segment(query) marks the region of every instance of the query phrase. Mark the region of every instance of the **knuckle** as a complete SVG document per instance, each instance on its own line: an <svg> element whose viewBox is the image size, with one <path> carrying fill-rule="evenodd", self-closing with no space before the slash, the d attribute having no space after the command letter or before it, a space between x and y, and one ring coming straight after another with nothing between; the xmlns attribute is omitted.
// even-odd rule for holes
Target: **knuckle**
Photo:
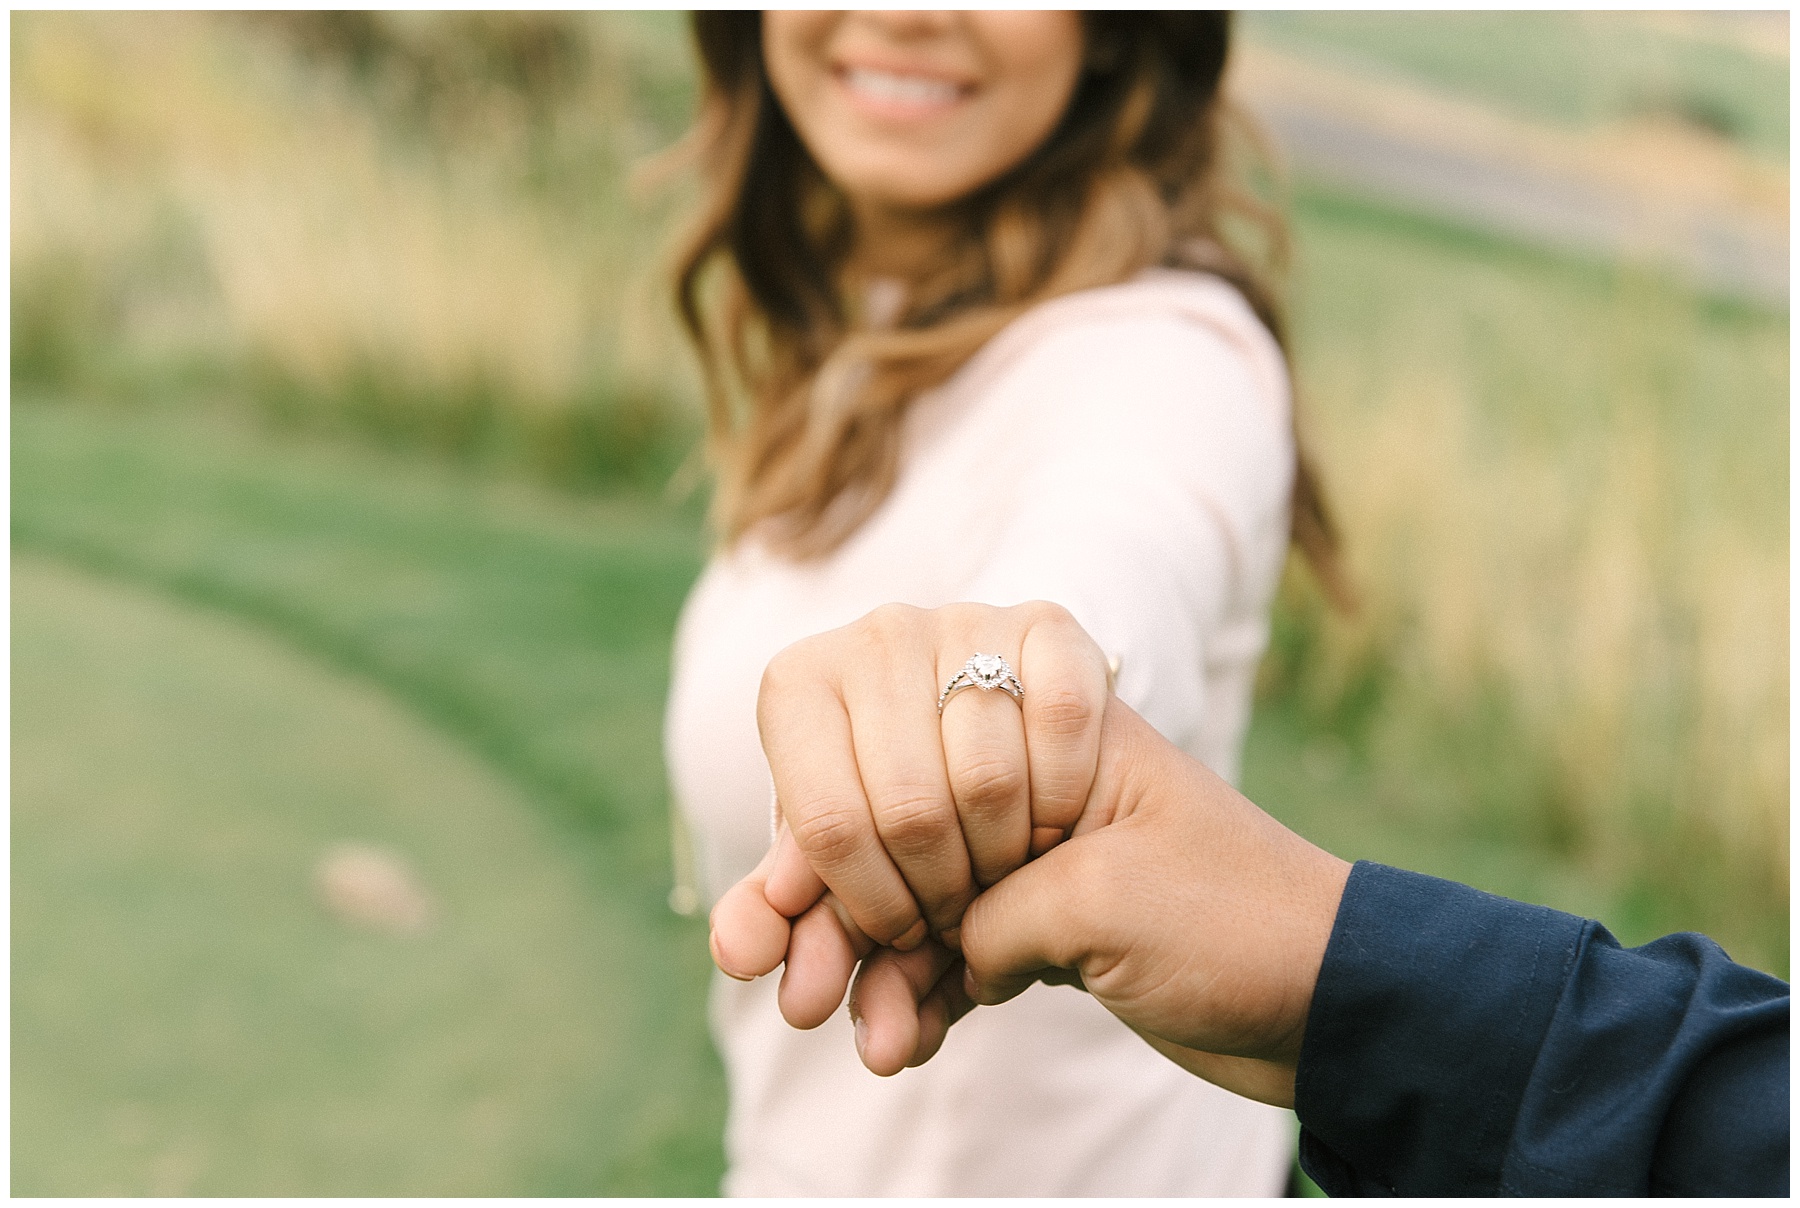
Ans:
<svg viewBox="0 0 1800 1208"><path fill-rule="evenodd" d="M944 606L938 611L941 617L949 626L965 628L985 620L993 614L1000 611L993 606L974 602L955 602Z"/></svg>
<svg viewBox="0 0 1800 1208"><path fill-rule="evenodd" d="M1027 695L1036 734L1055 740L1074 740L1083 737L1097 720L1097 709L1085 694L1064 685L1051 685Z"/></svg>
<svg viewBox="0 0 1800 1208"><path fill-rule="evenodd" d="M758 699L759 709L767 706L771 701L780 699L795 690L805 681L811 661L812 644L817 639L806 639L781 649L765 665L759 684Z"/></svg>
<svg viewBox="0 0 1800 1208"><path fill-rule="evenodd" d="M1073 616L1065 607L1049 601L1041 600L1032 600L1018 606L1022 611L1027 624L1033 626L1058 626L1075 624Z"/></svg>
<svg viewBox="0 0 1800 1208"><path fill-rule="evenodd" d="M855 857L864 844L864 832L859 815L861 810L847 802L820 804L790 812L788 821L795 841L811 861L826 868L840 866Z"/></svg>
<svg viewBox="0 0 1800 1208"><path fill-rule="evenodd" d="M1089 658L1101 657L1099 648L1093 637L1064 606L1044 601L1035 601L1025 606L1032 609L1028 622L1030 630L1049 638L1053 648L1060 650L1065 657Z"/></svg>
<svg viewBox="0 0 1800 1208"><path fill-rule="evenodd" d="M1026 770L1011 759L989 755L975 755L961 761L952 771L952 786L959 806L978 812L1000 809L1015 803L1024 797L1029 784Z"/></svg>
<svg viewBox="0 0 1800 1208"><path fill-rule="evenodd" d="M924 789L902 789L885 795L874 807L877 827L888 850L901 859L928 853L941 844L945 836L958 828L953 804Z"/></svg>
<svg viewBox="0 0 1800 1208"><path fill-rule="evenodd" d="M911 615L920 611L907 605L889 604L876 609L841 632L844 647L835 653L841 665L847 668L880 668L890 663L896 653L905 649L916 627Z"/></svg>
<svg viewBox="0 0 1800 1208"><path fill-rule="evenodd" d="M889 603L881 606L869 613L858 628L866 640L873 640L876 645L889 646L916 629L921 610L913 606L899 603Z"/></svg>
<svg viewBox="0 0 1800 1208"><path fill-rule="evenodd" d="M789 678L792 646L776 653L765 666L759 683L759 701L765 701L786 683Z"/></svg>
<svg viewBox="0 0 1800 1208"><path fill-rule="evenodd" d="M934 928L940 932L960 927L967 910L979 891L979 887L972 884L938 901L927 903L927 912Z"/></svg>

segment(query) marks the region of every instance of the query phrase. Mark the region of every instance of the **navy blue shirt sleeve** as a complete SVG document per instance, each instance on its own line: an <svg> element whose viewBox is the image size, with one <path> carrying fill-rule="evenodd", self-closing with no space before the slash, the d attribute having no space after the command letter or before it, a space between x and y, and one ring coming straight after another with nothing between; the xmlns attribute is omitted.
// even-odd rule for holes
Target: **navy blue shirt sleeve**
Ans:
<svg viewBox="0 0 1800 1208"><path fill-rule="evenodd" d="M1349 878L1315 991L1295 1084L1303 1168L1330 1195L1788 1194L1789 988L1785 982L1732 962L1710 939L1686 933L1624 950L1599 923L1381 865L1359 861Z"/></svg>

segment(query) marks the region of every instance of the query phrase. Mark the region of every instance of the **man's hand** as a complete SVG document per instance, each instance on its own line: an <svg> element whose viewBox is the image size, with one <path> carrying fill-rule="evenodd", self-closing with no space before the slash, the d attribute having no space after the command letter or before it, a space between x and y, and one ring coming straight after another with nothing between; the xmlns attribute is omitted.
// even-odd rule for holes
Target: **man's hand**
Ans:
<svg viewBox="0 0 1800 1208"><path fill-rule="evenodd" d="M966 971L960 986L944 979L951 965L940 952L883 950L865 960L851 996L859 1050L870 1069L887 1074L929 1058L954 1020L976 1003L1001 1003L1038 980L1070 980L1071 976L1155 1047L1191 1071L1240 1094L1285 1106L1292 1104L1294 1073L1314 988L1350 867L1283 827L1115 700L1105 713L1099 770L1088 805L1070 840L985 891L964 914L961 938Z"/></svg>
<svg viewBox="0 0 1800 1208"><path fill-rule="evenodd" d="M922 953L941 979L953 967L964 910L982 889L1063 840L1089 799L1098 760L1101 722L1109 699L1106 657L1064 609L1035 602L1006 609L966 603L929 611L891 604L844 628L798 642L772 659L763 679L757 715L783 818L777 843L754 872L723 896L712 912L712 952L721 970L748 979L786 964L779 997L783 1015L799 1028L821 1024L842 1001L857 962L879 945ZM940 690L977 651L1005 657L1026 688L1020 702L999 691L961 690L937 713Z"/></svg>

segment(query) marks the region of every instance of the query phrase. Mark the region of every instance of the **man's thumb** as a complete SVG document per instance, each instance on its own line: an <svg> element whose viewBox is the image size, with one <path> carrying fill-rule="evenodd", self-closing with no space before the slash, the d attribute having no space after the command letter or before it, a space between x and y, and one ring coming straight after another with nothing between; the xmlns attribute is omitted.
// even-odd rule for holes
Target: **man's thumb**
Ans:
<svg viewBox="0 0 1800 1208"><path fill-rule="evenodd" d="M1076 969L1091 948L1087 935L1091 925L1084 910L1091 838L1078 838L1066 842L1005 877L980 895L965 912L960 936L966 965L965 990L975 1002L992 1005L1012 998L1038 980L1069 981L1055 971Z"/></svg>

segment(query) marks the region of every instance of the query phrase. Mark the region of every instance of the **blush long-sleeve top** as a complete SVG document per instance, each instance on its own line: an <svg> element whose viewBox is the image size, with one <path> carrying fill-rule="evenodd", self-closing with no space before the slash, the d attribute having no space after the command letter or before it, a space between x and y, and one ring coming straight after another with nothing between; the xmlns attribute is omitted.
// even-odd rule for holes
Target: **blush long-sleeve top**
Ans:
<svg viewBox="0 0 1800 1208"><path fill-rule="evenodd" d="M1235 777L1271 600L1285 555L1294 456L1288 382L1280 350L1234 288L1209 275L1157 269L1124 284L1070 295L1038 306L991 340L946 383L914 401L905 417L899 479L881 507L829 558L797 564L747 538L713 558L686 604L677 633L665 742L673 790L693 838L703 894L712 901L756 864L770 844L770 778L754 723L757 689L765 663L782 647L896 601L929 608L963 600L1008 605L1039 598L1064 605L1122 666L1116 691L1166 736L1225 776ZM710 1019L729 1082L726 1193L749 1195L1280 1195L1293 1161L1292 1115L1230 1095L1176 1068L1078 989L1042 986L960 1022L932 1062L882 1080L861 1067L844 1009L815 1031L792 1030L776 1009L776 976L745 984L716 977Z"/></svg>

